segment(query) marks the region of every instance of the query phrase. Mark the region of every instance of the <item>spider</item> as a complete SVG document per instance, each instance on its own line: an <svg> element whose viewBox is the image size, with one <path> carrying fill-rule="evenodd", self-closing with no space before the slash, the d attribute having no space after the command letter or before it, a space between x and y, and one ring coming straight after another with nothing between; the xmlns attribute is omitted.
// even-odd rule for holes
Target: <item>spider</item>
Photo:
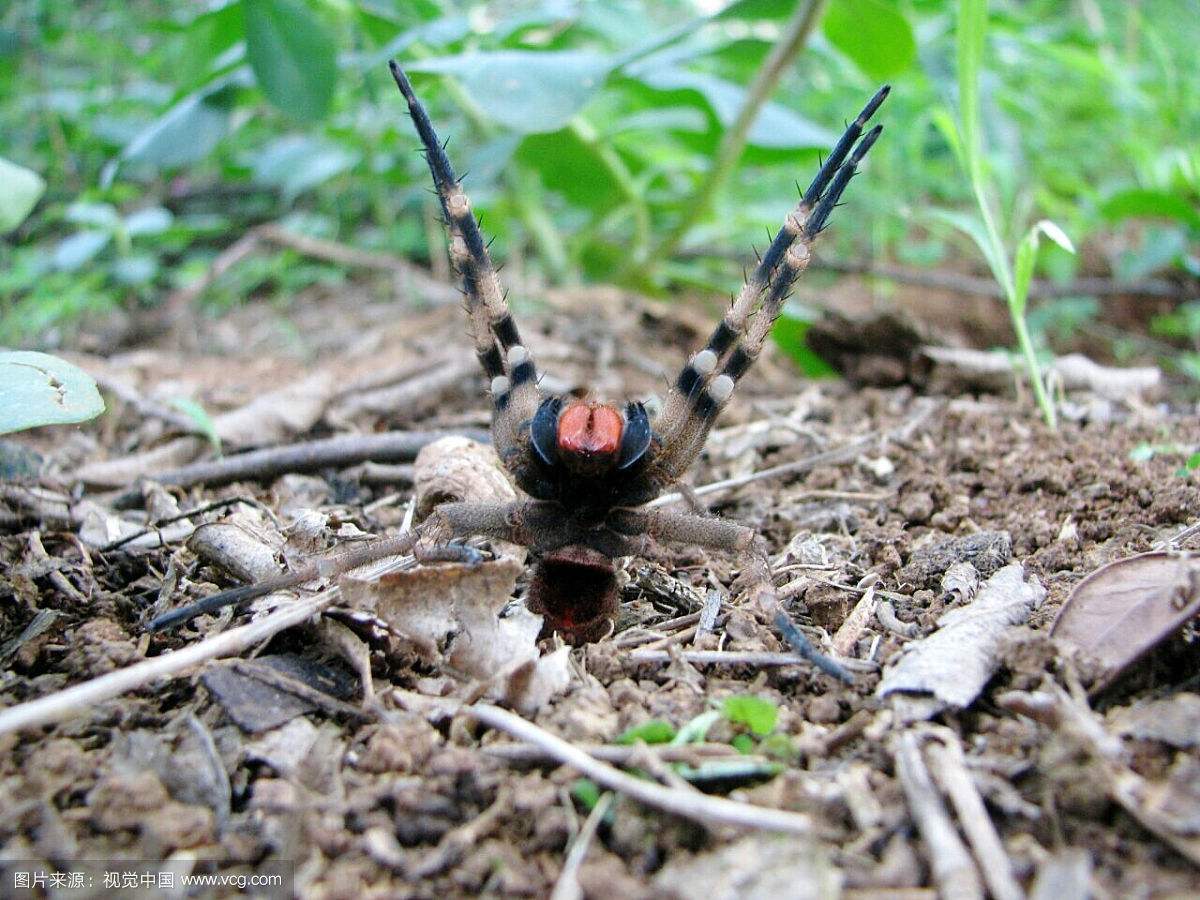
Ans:
<svg viewBox="0 0 1200 900"><path fill-rule="evenodd" d="M396 61L389 66L416 127L450 234L450 256L461 277L474 351L490 384L493 444L501 463L527 498L506 504L451 502L442 504L415 530L270 581L227 591L153 620L150 628L164 628L211 609L363 565L367 561L413 549L426 533L453 539L479 535L527 546L536 559L525 604L571 644L598 640L612 629L619 607L614 558L643 555L657 542L689 544L736 554L747 563L748 598L767 614L793 649L829 673L847 680L845 670L813 648L777 601L765 539L748 526L707 515L640 509L678 481L699 455L715 419L730 400L737 382L756 360L798 274L808 266L811 247L883 126L862 131L890 91L885 85L847 128L703 347L686 360L653 422L642 402L613 403L572 396L541 396L537 367L511 313L469 201L424 108Z"/></svg>

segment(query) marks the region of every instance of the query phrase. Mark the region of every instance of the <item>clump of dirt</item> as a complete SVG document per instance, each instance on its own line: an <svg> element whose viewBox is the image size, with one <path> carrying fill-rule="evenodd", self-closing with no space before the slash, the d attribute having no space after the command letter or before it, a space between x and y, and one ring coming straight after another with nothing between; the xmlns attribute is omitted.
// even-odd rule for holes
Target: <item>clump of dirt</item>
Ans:
<svg viewBox="0 0 1200 900"><path fill-rule="evenodd" d="M935 868L896 765L899 726L888 703L875 696L882 668L969 599L970 589L945 580L953 565L969 562L981 582L1013 560L1048 590L1026 625L1012 629L997 672L978 702L936 716L957 738L1016 880L1026 888L1075 861L1085 884L1111 896L1200 893L1196 862L1099 787L1104 761L1082 752L1051 717L1013 712L996 698L1086 682L1086 662L1068 660L1046 631L1076 583L1101 565L1167 543L1200 517L1200 495L1173 448L1200 445L1200 423L1192 410L1110 405L1106 415L1045 429L1028 404L998 397L922 397L908 387L855 390L840 382L804 383L771 352L747 378L690 479L697 486L860 442L837 462L701 497L713 513L749 523L765 534L776 556L781 597L815 641L836 633L858 665L848 686L806 665L764 666L755 655L783 649L773 628L735 600L741 561L686 547L661 547L617 571L624 607L615 634L571 653L570 687L529 717L545 729L649 778L811 816L811 836L786 839L678 818L619 796L600 820L575 880L584 896L767 896L814 884L814 896L850 889L875 895L935 885ZM600 791L545 753L478 724L455 705L462 678L367 632L333 642L324 623L281 633L254 655L295 658L354 682L360 673L342 647L361 647L375 684L373 701L310 695L285 724L256 731L252 718L232 717L198 673L142 687L45 728L0 736L0 856L61 868L76 859L190 860L197 871L258 874L282 863L302 896L548 896ZM377 533L401 521L413 474L400 465L167 491L178 510L211 507L177 535L99 550L79 539L77 526L20 512L0 538L7 601L0 617L0 705L13 706L192 643L245 617L228 609L180 632L148 635L143 625L155 613L228 584L227 576L186 549L192 527L229 514L216 500L247 502L286 522L283 510L316 510L329 537ZM599 382L620 398L659 391L664 372L703 339L708 319L602 292L555 298L560 310L525 323L532 349L556 390ZM143 386L168 379L211 401L236 406L269 384L317 364L282 350L280 324L256 309L220 324L209 353L189 357L154 348L131 361L95 361ZM1200 762L1200 747L1181 730L1149 729L1131 710L1195 691L1195 634L1186 630L1143 661L1092 705L1109 716L1121 761L1157 785L1181 785ZM377 306L309 298L295 316L321 322L320 359L346 389L374 390L363 373L463 347L457 309L384 319ZM61 481L77 463L157 447L168 429L147 424L145 409L118 402L109 417L82 431L31 436ZM361 404L349 420L315 427L480 429L488 421L481 377L471 374L415 408L382 412ZM672 734L711 721L672 755L618 742L621 734L659 720ZM775 712L768 727L738 718L725 701L751 694ZM737 666L690 663L682 650L744 651ZM94 494L89 528L121 517L115 495ZM868 592L879 611L843 633ZM355 329L364 320L377 324L369 343ZM707 598L715 590L721 601L706 623ZM585 347L604 350L596 372ZM1196 808L1180 788L1180 815Z"/></svg>

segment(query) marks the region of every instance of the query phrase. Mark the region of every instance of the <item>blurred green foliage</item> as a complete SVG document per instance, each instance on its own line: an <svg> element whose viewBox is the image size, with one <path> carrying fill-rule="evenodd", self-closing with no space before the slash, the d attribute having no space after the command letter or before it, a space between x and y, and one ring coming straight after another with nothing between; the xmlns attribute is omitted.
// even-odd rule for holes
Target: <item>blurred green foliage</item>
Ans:
<svg viewBox="0 0 1200 900"><path fill-rule="evenodd" d="M457 3L450 0L231 0L188 5L136 0L121 4L19 0L0 8L0 158L39 175L48 187L30 218L0 241L0 343L54 343L60 325L82 312L133 304L151 305L204 271L214 256L256 224L275 220L299 232L427 261L445 253L424 165L385 64L393 56L410 72L461 172L500 259L517 258L551 282L618 281L652 292L691 286L712 292L736 290L749 247L777 227L842 125L885 78L895 89L880 116L886 130L825 239L825 256L961 268L967 245L943 214L972 208L972 186L959 167L945 123L957 120L955 4L952 0L832 0L816 4L822 20L748 129L738 164L670 258L655 258L656 239L684 220L772 45L801 6L777 0L648 0ZM1200 68L1194 64L1200 29L1193 0L992 1L978 96L986 168L1007 253L1039 218L1053 219L1083 251L1077 259L1047 242L1036 250L1038 273L1063 281L1085 264L1090 272L1132 279L1171 269L1200 276ZM207 296L235 300L252 292L287 292L340 274L284 251L237 266ZM1184 311L1155 325L1160 335L1196 351L1196 318ZM804 330L799 310L785 333L793 350ZM818 277L800 289L801 300L822 286Z"/></svg>

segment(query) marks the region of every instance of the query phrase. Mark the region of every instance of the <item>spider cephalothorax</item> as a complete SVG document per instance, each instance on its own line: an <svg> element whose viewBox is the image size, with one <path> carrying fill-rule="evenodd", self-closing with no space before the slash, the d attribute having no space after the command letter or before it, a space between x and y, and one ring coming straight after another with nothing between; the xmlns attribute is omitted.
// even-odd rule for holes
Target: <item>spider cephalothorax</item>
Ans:
<svg viewBox="0 0 1200 900"><path fill-rule="evenodd" d="M159 618L152 625L160 628L222 605L353 568L375 558L412 549L422 537L453 538L484 536L525 545L536 557L526 605L545 616L546 628L576 643L598 639L611 629L618 609L614 558L643 554L657 542L687 543L739 554L748 578L747 602L770 618L792 647L835 675L846 676L839 667L815 652L777 602L765 541L751 528L712 517L647 509L643 506L679 480L700 453L713 423L734 392L737 383L758 357L796 277L808 266L811 246L882 127L862 131L889 91L880 89L838 141L706 343L683 365L654 421L639 401L619 406L595 400L541 395L536 366L509 310L470 204L424 109L403 72L394 61L390 66L421 140L450 235L450 255L461 277L474 350L491 387L493 444L504 467L529 499L507 504L453 502L440 505L416 532L345 554L337 566L312 566L271 582L230 591Z"/></svg>

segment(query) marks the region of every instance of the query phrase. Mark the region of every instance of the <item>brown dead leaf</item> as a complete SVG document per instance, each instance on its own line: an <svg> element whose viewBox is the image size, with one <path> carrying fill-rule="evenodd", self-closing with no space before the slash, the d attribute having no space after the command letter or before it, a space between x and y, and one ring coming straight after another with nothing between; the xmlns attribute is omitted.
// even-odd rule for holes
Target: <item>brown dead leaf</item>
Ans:
<svg viewBox="0 0 1200 900"><path fill-rule="evenodd" d="M1194 554L1155 552L1122 559L1096 570L1077 585L1059 613L1051 629L1051 634L1065 643L1098 659L1106 668L1093 689L1100 690L1112 683L1122 672L1200 613L1200 557Z"/></svg>
<svg viewBox="0 0 1200 900"><path fill-rule="evenodd" d="M899 661L886 672L878 688L880 697L895 694L917 696L921 710L914 709L906 717L921 718L934 714L946 706L964 708L970 705L992 676L999 663L999 651L1003 637L1012 626L1023 624L1045 597L1046 590L1035 576L1026 582L1024 567L1019 563L1013 563L999 570L981 586L975 600L969 604L951 609L938 619L939 629L927 637L910 645ZM923 695L933 695L927 703Z"/></svg>
<svg viewBox="0 0 1200 900"><path fill-rule="evenodd" d="M519 606L502 619L499 614L510 598L522 565L510 556L472 566L456 564L423 567L385 575L371 582L347 577L339 581L349 606L374 614L409 641L414 650L427 662L445 664L469 676L489 683L489 695L529 715L567 687L570 677L566 647L542 657L536 644L543 620Z"/></svg>

